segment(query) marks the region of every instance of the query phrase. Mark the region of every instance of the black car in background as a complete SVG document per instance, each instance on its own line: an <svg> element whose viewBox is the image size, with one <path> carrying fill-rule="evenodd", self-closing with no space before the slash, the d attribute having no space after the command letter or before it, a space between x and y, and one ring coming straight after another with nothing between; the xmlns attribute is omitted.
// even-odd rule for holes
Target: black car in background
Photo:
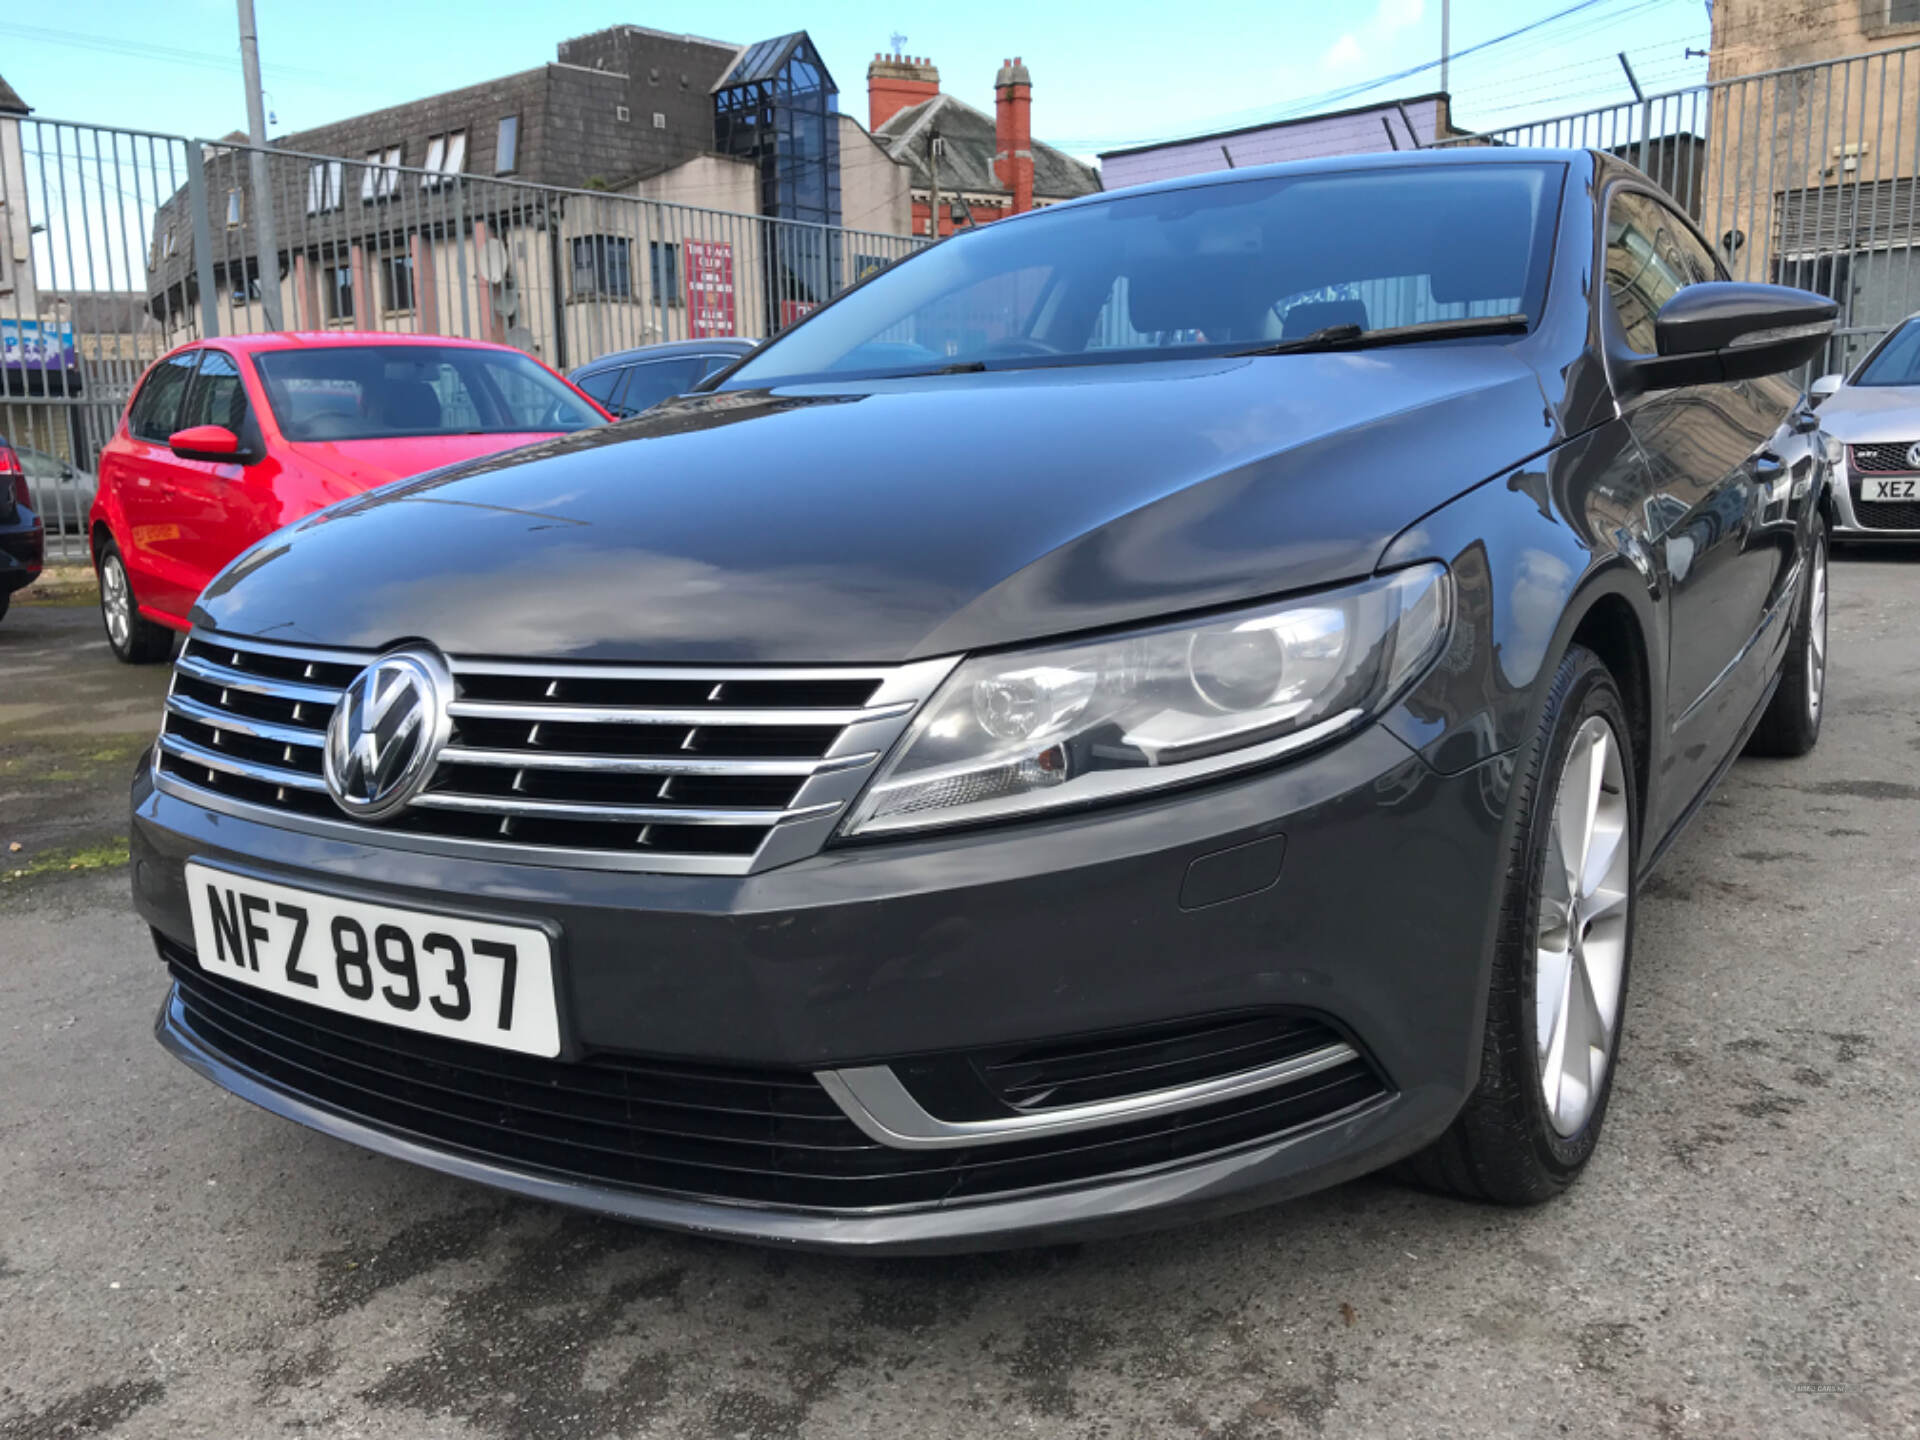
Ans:
<svg viewBox="0 0 1920 1440"><path fill-rule="evenodd" d="M1618 1055L1637 899L1650 868L1739 753L1802 754L1818 737L1824 691L1829 466L1794 371L1822 348L1835 306L1807 292L1727 282L1707 241L1642 174L1603 154L1500 148L1251 168L1092 197L954 236L843 295L702 392L624 424L402 482L326 510L245 553L203 593L132 818L135 897L170 975L158 1035L186 1064L273 1111L384 1152L509 1189L708 1234L865 1250L1003 1245L1172 1220L1302 1192L1393 1163L1424 1184L1504 1203L1539 1202L1569 1184L1595 1152Z"/></svg>
<svg viewBox="0 0 1920 1440"><path fill-rule="evenodd" d="M670 398L689 391L702 380L730 366L755 349L759 342L748 339L724 337L656 344L604 355L572 371L568 378L620 420L644 412Z"/></svg>
<svg viewBox="0 0 1920 1440"><path fill-rule="evenodd" d="M44 563L45 541L44 523L37 511L20 456L4 437L0 437L0 618L4 618L14 593L30 584L41 575Z"/></svg>

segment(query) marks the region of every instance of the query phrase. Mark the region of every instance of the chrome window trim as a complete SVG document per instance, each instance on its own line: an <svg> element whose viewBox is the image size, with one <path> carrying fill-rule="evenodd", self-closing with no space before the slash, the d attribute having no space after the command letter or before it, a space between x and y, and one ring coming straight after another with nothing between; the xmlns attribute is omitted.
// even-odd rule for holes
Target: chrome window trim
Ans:
<svg viewBox="0 0 1920 1440"><path fill-rule="evenodd" d="M1193 1109L1284 1085L1358 1059L1358 1051L1343 1042L1259 1067L1202 1081L1099 1102L974 1121L946 1121L932 1115L918 1103L887 1064L815 1071L815 1078L859 1129L876 1142L899 1149L924 1150L1006 1143L1085 1130Z"/></svg>

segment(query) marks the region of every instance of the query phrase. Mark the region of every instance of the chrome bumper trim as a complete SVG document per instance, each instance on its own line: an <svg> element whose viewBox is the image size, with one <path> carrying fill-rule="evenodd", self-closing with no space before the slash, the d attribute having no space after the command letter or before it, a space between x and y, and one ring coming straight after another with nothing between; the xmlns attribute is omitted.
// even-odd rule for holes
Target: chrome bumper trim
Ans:
<svg viewBox="0 0 1920 1440"><path fill-rule="evenodd" d="M936 1149L1012 1142L1091 1129L1196 1108L1287 1084L1360 1058L1353 1047L1341 1042L1261 1067L1180 1086L1095 1103L972 1121L945 1121L930 1114L913 1097L888 1065L815 1071L816 1079L864 1134L879 1143L902 1149Z"/></svg>

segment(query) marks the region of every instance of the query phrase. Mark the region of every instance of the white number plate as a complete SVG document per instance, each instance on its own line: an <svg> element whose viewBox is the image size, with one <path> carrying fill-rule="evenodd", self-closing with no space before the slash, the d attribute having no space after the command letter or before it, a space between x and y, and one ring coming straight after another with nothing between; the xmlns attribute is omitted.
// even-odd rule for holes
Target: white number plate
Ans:
<svg viewBox="0 0 1920 1440"><path fill-rule="evenodd" d="M199 966L209 973L329 1010L435 1035L552 1058L561 1050L549 936L537 929L461 919L390 906L347 901L191 863L185 867Z"/></svg>
<svg viewBox="0 0 1920 1440"><path fill-rule="evenodd" d="M1863 476L1861 484L1861 500L1869 502L1920 501L1920 476L1893 477Z"/></svg>

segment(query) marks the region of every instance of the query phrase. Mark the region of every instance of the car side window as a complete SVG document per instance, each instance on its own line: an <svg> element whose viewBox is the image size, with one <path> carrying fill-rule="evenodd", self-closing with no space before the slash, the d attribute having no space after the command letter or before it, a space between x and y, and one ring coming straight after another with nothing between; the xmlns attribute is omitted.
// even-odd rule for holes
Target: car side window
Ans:
<svg viewBox="0 0 1920 1440"><path fill-rule="evenodd" d="M1656 354L1655 319L1660 308L1680 290L1691 284L1717 279L1718 269L1712 256L1673 213L1647 194L1617 189L1609 199L1606 224L1606 278L1609 298L1630 349L1641 354Z"/></svg>
<svg viewBox="0 0 1920 1440"><path fill-rule="evenodd" d="M614 392L625 371L623 367L611 366L600 371L579 378L574 381L577 387L604 406L609 406Z"/></svg>
<svg viewBox="0 0 1920 1440"><path fill-rule="evenodd" d="M224 351L208 348L204 352L197 378L180 413L176 430L205 425L220 425L239 437L246 434L250 410L236 359Z"/></svg>
<svg viewBox="0 0 1920 1440"><path fill-rule="evenodd" d="M182 402L201 356L201 350L194 349L171 356L160 362L148 377L129 417L129 430L140 438L164 444L171 434L181 427L176 423L182 407Z"/></svg>
<svg viewBox="0 0 1920 1440"><path fill-rule="evenodd" d="M632 367L629 383L620 399L619 414L624 417L638 414L691 387L704 373L706 362L705 357L693 356L645 363Z"/></svg>

